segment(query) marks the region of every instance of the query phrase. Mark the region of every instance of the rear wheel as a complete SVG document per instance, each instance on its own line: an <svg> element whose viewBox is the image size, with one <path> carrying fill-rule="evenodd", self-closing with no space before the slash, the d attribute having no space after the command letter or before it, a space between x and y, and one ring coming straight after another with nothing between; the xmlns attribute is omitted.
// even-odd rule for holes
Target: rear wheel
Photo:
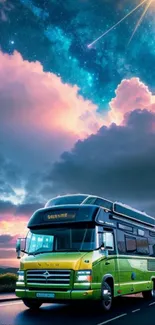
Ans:
<svg viewBox="0 0 155 325"><path fill-rule="evenodd" d="M104 282L102 286L101 293L102 298L101 299L100 304L102 309L106 312L110 311L112 307L113 303L113 291L111 286L106 282Z"/></svg>
<svg viewBox="0 0 155 325"><path fill-rule="evenodd" d="M30 299L23 299L23 304L24 302L25 306L31 309L35 310L39 309L42 304L43 303L36 300Z"/></svg>
<svg viewBox="0 0 155 325"><path fill-rule="evenodd" d="M154 290L151 290L147 291L143 291L142 294L144 299L147 300L152 300L154 297Z"/></svg>

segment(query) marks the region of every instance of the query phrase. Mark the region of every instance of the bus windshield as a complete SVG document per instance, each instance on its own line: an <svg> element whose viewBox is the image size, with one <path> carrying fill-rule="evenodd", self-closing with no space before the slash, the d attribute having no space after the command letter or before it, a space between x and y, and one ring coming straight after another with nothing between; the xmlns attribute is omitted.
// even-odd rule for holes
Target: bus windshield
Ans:
<svg viewBox="0 0 155 325"><path fill-rule="evenodd" d="M75 227L52 228L41 229L30 231L29 232L26 239L26 247L25 252L29 254L34 254L32 255L39 254L49 252L57 252L86 251L90 251L95 249L95 228L91 227L83 227L79 228Z"/></svg>

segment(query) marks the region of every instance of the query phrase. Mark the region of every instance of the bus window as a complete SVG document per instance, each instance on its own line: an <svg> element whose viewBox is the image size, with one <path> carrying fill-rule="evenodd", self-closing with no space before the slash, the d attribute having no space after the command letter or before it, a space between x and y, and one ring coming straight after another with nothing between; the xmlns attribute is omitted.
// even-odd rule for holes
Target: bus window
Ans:
<svg viewBox="0 0 155 325"><path fill-rule="evenodd" d="M126 235L126 251L129 252L136 252L137 247L136 242L136 238L132 237L127 237Z"/></svg>
<svg viewBox="0 0 155 325"><path fill-rule="evenodd" d="M122 224L119 223L118 226L118 228L123 230L127 232L133 232L133 227Z"/></svg>
<svg viewBox="0 0 155 325"><path fill-rule="evenodd" d="M138 235L143 236L144 236L144 230L138 229Z"/></svg>
<svg viewBox="0 0 155 325"><path fill-rule="evenodd" d="M117 245L119 254L125 254L126 250L124 236L124 232L118 229L117 230Z"/></svg>
<svg viewBox="0 0 155 325"><path fill-rule="evenodd" d="M149 254L149 249L148 242L147 238L142 237L138 237L140 238L137 238L137 252L138 254L147 255Z"/></svg>

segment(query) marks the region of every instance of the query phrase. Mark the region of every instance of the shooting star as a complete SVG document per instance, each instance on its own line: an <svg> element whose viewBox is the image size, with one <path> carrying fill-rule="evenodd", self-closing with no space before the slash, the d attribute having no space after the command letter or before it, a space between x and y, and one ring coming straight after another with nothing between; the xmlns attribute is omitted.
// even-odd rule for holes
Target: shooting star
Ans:
<svg viewBox="0 0 155 325"><path fill-rule="evenodd" d="M139 7L143 6L143 4L147 3L148 3L143 13L139 20L131 37L129 42L130 42L139 26L143 18L150 6L154 0L149 0L149 3L148 2L148 0L143 0L142 2L133 9L126 15L114 25L105 32L91 43L86 46L89 48L89 49L102 38L115 28L128 17L134 13Z"/></svg>

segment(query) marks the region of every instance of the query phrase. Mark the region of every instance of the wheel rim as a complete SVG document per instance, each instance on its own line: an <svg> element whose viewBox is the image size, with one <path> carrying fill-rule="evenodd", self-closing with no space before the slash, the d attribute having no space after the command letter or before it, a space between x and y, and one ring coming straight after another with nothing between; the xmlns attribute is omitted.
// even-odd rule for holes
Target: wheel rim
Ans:
<svg viewBox="0 0 155 325"><path fill-rule="evenodd" d="M103 305L105 308L105 309L109 309L111 307L112 301L112 295L111 288L105 288L107 287L103 288L103 297L104 297L102 301ZM106 294L105 296L105 292L106 290Z"/></svg>
<svg viewBox="0 0 155 325"><path fill-rule="evenodd" d="M151 292L152 297L155 298L155 291L154 288Z"/></svg>

